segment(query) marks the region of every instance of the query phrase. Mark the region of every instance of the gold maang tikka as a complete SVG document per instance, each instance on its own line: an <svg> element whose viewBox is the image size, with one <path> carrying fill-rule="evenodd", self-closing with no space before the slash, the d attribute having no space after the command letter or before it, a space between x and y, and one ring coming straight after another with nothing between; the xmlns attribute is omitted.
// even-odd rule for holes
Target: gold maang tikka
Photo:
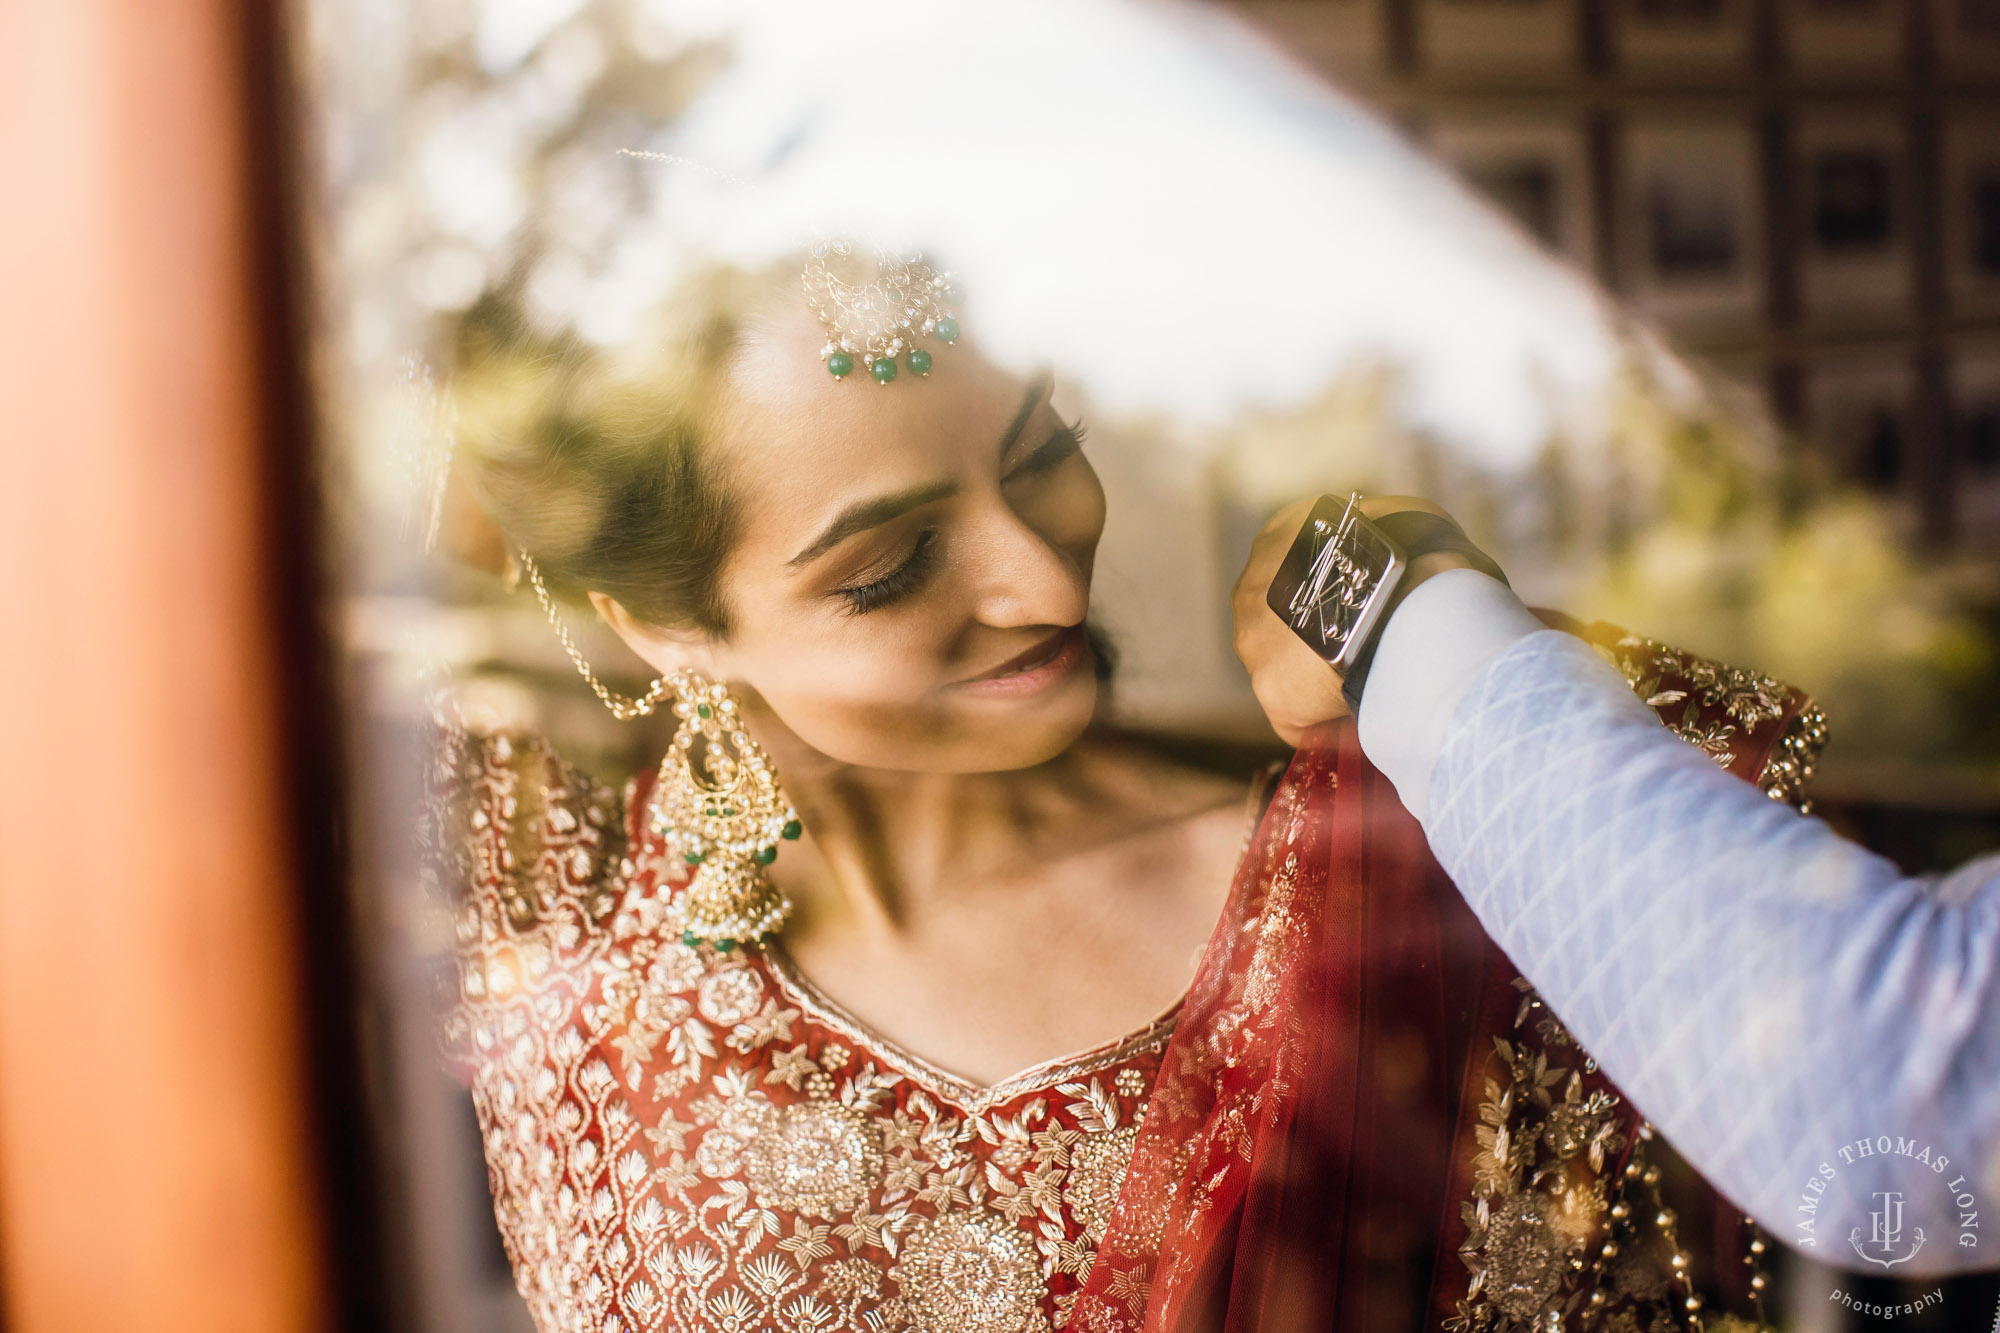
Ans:
<svg viewBox="0 0 2000 1333"><path fill-rule="evenodd" d="M960 337L960 326L946 306L954 294L949 275L916 256L896 257L875 253L873 277L855 282L836 269L850 272L858 263L849 243L823 240L813 248L801 276L806 303L827 334L820 354L831 376L841 380L862 367L879 386L896 380L900 364L917 377L929 374L934 358L920 342L927 337L949 346Z"/></svg>
<svg viewBox="0 0 2000 1333"><path fill-rule="evenodd" d="M781 928L793 907L768 874L781 842L799 839L803 828L763 748L745 731L739 705L724 685L685 668L658 677L637 699L613 693L595 674L567 630L536 562L524 549L516 553L541 605L578 672L617 719L624 720L650 715L670 693L678 725L659 768L650 810L651 826L692 871L682 898L684 944L693 947L706 943L723 953L764 940Z"/></svg>
<svg viewBox="0 0 2000 1333"><path fill-rule="evenodd" d="M892 255L873 249L864 259L846 239L824 239L814 243L800 276L807 305L827 335L819 354L826 369L838 381L862 369L880 386L894 382L902 369L918 377L929 375L934 354L921 344L925 338L949 346L960 338L960 326L951 308L957 297L951 274L932 265L919 254ZM747 183L703 162L678 154L620 147L619 156L695 170L713 181L740 187Z"/></svg>

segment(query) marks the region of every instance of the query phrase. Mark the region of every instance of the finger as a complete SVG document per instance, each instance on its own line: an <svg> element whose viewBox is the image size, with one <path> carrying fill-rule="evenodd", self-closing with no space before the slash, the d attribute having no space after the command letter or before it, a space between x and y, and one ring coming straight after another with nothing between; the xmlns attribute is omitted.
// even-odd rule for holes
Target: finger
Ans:
<svg viewBox="0 0 2000 1333"><path fill-rule="evenodd" d="M1252 686L1260 707L1282 739L1296 746L1304 735L1318 725L1346 716L1349 710L1335 680L1321 662L1319 683L1310 683L1289 673L1263 671L1252 677Z"/></svg>
<svg viewBox="0 0 2000 1333"><path fill-rule="evenodd" d="M1270 581L1274 578L1286 552L1317 499L1307 498L1283 507L1267 520L1253 541L1245 566L1232 591L1233 607L1239 618L1253 615L1252 603L1263 605Z"/></svg>

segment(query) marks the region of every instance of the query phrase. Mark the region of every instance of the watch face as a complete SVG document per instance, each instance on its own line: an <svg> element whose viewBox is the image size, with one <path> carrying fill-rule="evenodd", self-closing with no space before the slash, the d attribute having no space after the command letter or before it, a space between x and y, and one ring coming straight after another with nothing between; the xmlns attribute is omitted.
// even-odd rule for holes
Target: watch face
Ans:
<svg viewBox="0 0 2000 1333"><path fill-rule="evenodd" d="M1325 495L1316 503L1282 563L1266 597L1269 605L1321 658L1345 674L1369 636L1406 564L1401 549L1360 512L1358 493L1343 500Z"/></svg>

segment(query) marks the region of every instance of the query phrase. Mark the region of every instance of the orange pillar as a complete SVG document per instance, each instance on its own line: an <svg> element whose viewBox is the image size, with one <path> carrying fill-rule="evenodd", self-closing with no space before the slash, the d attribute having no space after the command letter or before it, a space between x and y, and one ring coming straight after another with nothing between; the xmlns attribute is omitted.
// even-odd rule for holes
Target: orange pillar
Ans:
<svg viewBox="0 0 2000 1333"><path fill-rule="evenodd" d="M260 417L252 256L242 13L230 1L17 0L0 11L0 628L0 1268L8 1333L287 1333L324 1324L322 1246L307 1109L289 827L267 560L258 535L272 431Z"/></svg>

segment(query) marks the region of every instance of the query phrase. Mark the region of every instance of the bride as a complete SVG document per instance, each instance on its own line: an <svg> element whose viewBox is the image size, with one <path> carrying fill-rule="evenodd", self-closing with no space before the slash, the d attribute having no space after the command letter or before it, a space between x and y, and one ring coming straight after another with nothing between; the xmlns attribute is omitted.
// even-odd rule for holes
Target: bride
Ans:
<svg viewBox="0 0 2000 1333"><path fill-rule="evenodd" d="M586 678L619 716L669 710L679 727L660 765L615 795L529 737L448 729L438 752L436 835L455 892L460 959L446 1042L479 1112L497 1215L519 1287L544 1333L667 1329L902 1330L1428 1328L1682 1327L1720 1299L1755 1306L1740 1260L1685 1244L1716 1229L1666 1205L1674 1168L1649 1131L1477 929L1344 721L1312 730L1281 777L1223 778L1094 724L1113 666L1089 624L1092 569L1107 498L1046 376L1010 377L962 339L942 278L914 260L848 281L837 249L784 272L710 274L666 305L647 334L610 350L530 336L495 305L467 321L456 374L463 465ZM1789 782L1810 761L1813 710L1784 686L1609 630L1588 631L1691 740L1752 781ZM637 701L612 694L571 644L558 598L593 607L660 679ZM1697 1181L1684 1208L1717 1210Z"/></svg>

